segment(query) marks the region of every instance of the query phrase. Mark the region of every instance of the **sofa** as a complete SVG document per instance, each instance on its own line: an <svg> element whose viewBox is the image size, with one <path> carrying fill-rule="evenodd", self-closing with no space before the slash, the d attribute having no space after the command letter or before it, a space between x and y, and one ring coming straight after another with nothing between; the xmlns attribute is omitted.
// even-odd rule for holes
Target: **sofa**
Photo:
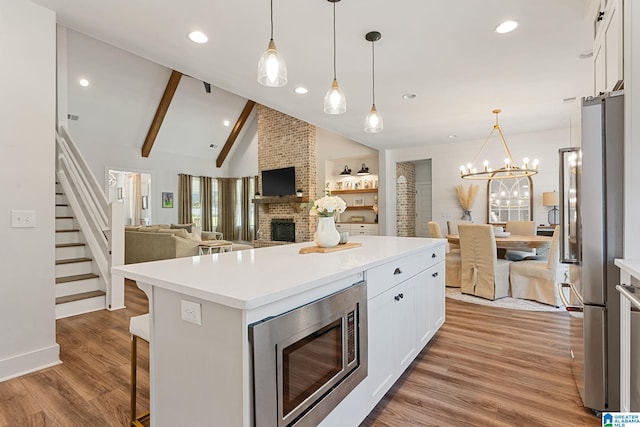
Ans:
<svg viewBox="0 0 640 427"><path fill-rule="evenodd" d="M222 234L215 232L204 232L198 233L197 228L189 224L159 224L150 226L125 226L125 264L129 264L199 255L199 245L204 242L212 240L221 240Z"/></svg>

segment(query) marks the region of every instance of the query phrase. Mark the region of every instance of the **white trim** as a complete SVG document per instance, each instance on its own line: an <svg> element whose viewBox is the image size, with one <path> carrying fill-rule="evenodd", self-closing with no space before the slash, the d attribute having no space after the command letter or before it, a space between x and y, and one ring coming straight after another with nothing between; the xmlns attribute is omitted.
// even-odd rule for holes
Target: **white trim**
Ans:
<svg viewBox="0 0 640 427"><path fill-rule="evenodd" d="M57 344L51 346L14 356L0 361L0 382L14 378L43 369L57 365L62 363L59 357L59 345Z"/></svg>

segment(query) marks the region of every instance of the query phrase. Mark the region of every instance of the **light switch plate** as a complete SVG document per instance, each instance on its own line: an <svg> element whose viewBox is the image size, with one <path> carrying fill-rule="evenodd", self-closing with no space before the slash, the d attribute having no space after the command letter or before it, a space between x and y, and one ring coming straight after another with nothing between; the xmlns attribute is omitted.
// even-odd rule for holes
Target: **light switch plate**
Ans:
<svg viewBox="0 0 640 427"><path fill-rule="evenodd" d="M31 228L36 227L36 219L34 210L11 210L11 228Z"/></svg>

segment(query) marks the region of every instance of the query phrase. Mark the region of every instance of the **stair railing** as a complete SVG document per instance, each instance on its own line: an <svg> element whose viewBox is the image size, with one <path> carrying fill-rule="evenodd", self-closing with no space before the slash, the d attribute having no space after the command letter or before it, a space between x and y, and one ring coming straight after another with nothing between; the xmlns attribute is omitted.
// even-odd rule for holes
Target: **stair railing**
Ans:
<svg viewBox="0 0 640 427"><path fill-rule="evenodd" d="M124 264L124 206L120 203L109 203L105 193L97 180L66 129L61 125L56 135L56 174L69 202L99 271L105 283L107 307L112 310L124 308L124 283L122 278L111 275L111 267Z"/></svg>

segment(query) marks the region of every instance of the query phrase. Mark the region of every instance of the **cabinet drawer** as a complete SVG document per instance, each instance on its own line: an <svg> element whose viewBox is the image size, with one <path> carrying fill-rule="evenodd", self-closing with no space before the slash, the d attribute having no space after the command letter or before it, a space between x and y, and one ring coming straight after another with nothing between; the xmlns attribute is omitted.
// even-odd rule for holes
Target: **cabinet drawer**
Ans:
<svg viewBox="0 0 640 427"><path fill-rule="evenodd" d="M375 224L351 224L351 230L352 232L365 231L371 233L376 233L377 235L378 230L378 226Z"/></svg>
<svg viewBox="0 0 640 427"><path fill-rule="evenodd" d="M338 231L350 231L351 228L349 224L337 223L336 222L335 226Z"/></svg>
<svg viewBox="0 0 640 427"><path fill-rule="evenodd" d="M429 257L432 251L425 251L392 261L370 269L366 271L366 277L368 293L368 298L370 299L377 295L410 278L428 267L430 262Z"/></svg>

